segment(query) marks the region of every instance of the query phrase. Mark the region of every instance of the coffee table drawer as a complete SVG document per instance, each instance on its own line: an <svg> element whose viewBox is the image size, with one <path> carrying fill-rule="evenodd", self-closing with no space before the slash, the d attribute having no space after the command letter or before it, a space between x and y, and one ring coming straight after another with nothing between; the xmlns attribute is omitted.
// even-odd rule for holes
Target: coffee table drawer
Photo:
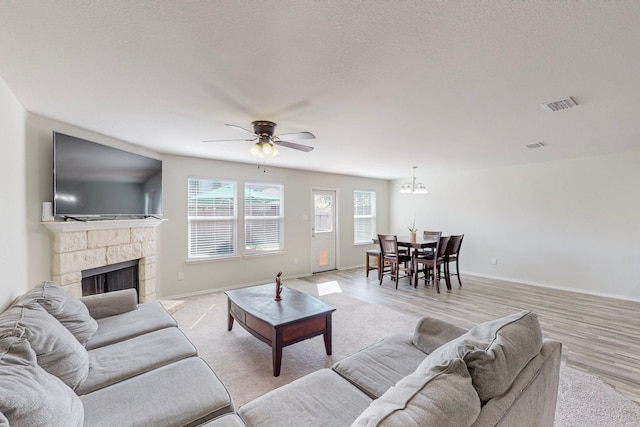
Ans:
<svg viewBox="0 0 640 427"><path fill-rule="evenodd" d="M327 318L324 316L310 319L297 323L286 326L282 328L282 334L283 342L296 341L303 337L306 337L323 333L327 328L327 323L326 325Z"/></svg>
<svg viewBox="0 0 640 427"><path fill-rule="evenodd" d="M242 323L245 323L245 312L241 309L235 304L234 303L230 303L230 305L229 309L232 316L238 321Z"/></svg>

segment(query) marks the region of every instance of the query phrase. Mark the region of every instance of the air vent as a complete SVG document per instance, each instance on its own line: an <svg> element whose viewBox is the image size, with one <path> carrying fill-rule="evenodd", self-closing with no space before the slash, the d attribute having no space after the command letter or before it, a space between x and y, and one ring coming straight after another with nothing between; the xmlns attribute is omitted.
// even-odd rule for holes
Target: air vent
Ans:
<svg viewBox="0 0 640 427"><path fill-rule="evenodd" d="M560 100L547 103L541 104L543 108L547 111L552 112L568 109L577 106L577 103L570 97Z"/></svg>
<svg viewBox="0 0 640 427"><path fill-rule="evenodd" d="M538 143L527 144L526 147L530 149L532 149L541 148L545 146L545 144L541 142L536 142Z"/></svg>

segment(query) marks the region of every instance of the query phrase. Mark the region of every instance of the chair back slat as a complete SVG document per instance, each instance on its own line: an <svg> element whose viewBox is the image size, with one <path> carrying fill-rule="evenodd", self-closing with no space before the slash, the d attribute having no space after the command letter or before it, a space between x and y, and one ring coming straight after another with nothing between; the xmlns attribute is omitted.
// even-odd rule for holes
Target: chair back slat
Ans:
<svg viewBox="0 0 640 427"><path fill-rule="evenodd" d="M442 232L440 231L424 231L423 234L423 240L432 239L436 240L439 239L442 234Z"/></svg>
<svg viewBox="0 0 640 427"><path fill-rule="evenodd" d="M378 235L378 238L382 256L387 255L396 256L398 255L398 251L397 236L395 235Z"/></svg>
<svg viewBox="0 0 640 427"><path fill-rule="evenodd" d="M447 249L450 238L449 236L441 236L439 239L437 246L436 253L437 251L437 257L444 257L445 254Z"/></svg>
<svg viewBox="0 0 640 427"><path fill-rule="evenodd" d="M462 241L464 236L465 235L452 235L447 246L446 255L448 257L453 256L457 256L460 250Z"/></svg>

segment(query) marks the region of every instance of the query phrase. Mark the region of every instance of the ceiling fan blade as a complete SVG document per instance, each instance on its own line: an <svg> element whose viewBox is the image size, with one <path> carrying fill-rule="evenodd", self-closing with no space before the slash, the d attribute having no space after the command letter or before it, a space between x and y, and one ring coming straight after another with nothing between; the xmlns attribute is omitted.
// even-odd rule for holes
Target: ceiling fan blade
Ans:
<svg viewBox="0 0 640 427"><path fill-rule="evenodd" d="M228 139L210 140L205 140L201 142L221 142L240 141L254 141L258 138L256 137L248 139Z"/></svg>
<svg viewBox="0 0 640 427"><path fill-rule="evenodd" d="M254 132L244 128L243 127L231 124L225 124L226 126L231 127L236 129L241 130L248 133L252 135L256 135L255 134Z"/></svg>
<svg viewBox="0 0 640 427"><path fill-rule="evenodd" d="M298 132L281 134L277 135L278 138L285 137L288 139L313 139L317 138L310 132L305 132L307 131L303 132Z"/></svg>
<svg viewBox="0 0 640 427"><path fill-rule="evenodd" d="M283 141L278 139L274 139L272 140L274 144L294 149L306 152L310 152L315 148L313 147L304 145L286 141Z"/></svg>

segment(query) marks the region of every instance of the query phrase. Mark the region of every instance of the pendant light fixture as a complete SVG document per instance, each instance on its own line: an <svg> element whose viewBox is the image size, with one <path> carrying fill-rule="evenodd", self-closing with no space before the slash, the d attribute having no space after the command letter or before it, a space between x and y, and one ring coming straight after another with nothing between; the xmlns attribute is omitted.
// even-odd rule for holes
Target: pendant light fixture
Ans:
<svg viewBox="0 0 640 427"><path fill-rule="evenodd" d="M404 183L400 189L400 193L407 194L427 194L428 192L425 185L422 183L416 183L415 171L418 166L413 166L413 174L412 181Z"/></svg>

